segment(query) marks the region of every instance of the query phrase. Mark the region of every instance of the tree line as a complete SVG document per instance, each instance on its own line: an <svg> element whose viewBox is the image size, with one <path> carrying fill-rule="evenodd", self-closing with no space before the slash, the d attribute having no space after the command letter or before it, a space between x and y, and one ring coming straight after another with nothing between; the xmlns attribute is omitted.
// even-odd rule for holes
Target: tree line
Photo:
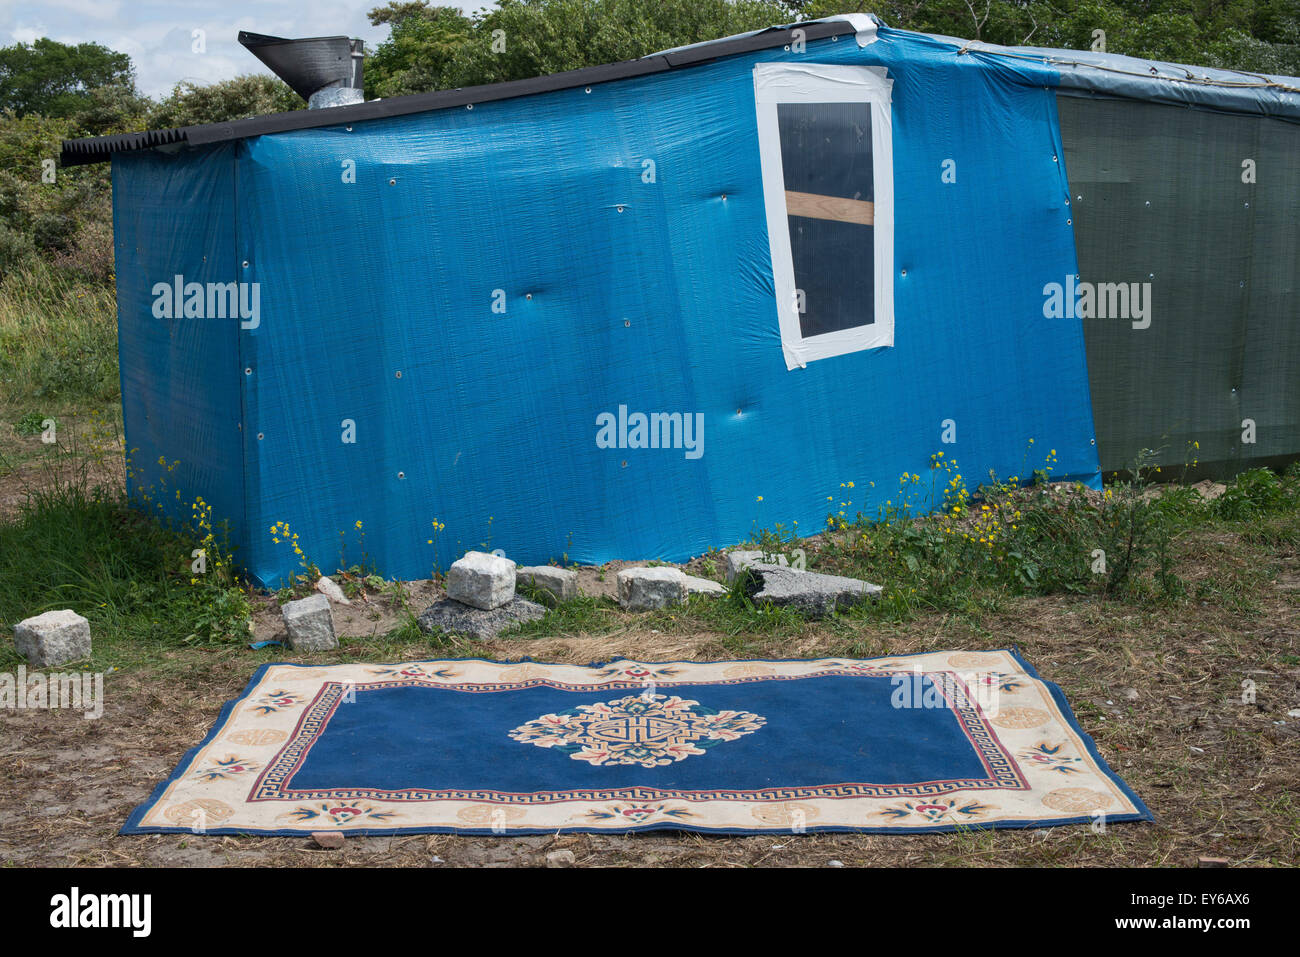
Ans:
<svg viewBox="0 0 1300 957"><path fill-rule="evenodd" d="M854 12L873 12L891 26L1001 44L1090 49L1193 64L1289 75L1300 75L1300 0L884 0L856 3L826 0L501 0L496 8L471 14L422 0L393 0L368 12L371 24L390 28L387 38L366 54L364 80L367 99L519 79L638 57L660 50L794 21ZM97 43L64 44L45 38L0 48L0 277L37 257L94 281L112 282L111 205L106 164L51 172L47 161L57 157L62 139L217 122L304 108L306 104L279 79L255 73L211 84L180 83L157 101L139 92L131 58Z"/></svg>

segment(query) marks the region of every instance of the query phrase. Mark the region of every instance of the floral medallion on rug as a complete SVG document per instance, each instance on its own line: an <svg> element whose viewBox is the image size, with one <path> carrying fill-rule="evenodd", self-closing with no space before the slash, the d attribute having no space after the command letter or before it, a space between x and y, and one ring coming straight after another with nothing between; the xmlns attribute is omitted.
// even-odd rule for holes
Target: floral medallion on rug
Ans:
<svg viewBox="0 0 1300 957"><path fill-rule="evenodd" d="M263 665L237 700L226 705L209 735L131 816L122 833L299 834L332 830L361 834L437 832L524 834L563 831L612 832L675 829L724 834L845 831L900 833L1152 819L1144 804L1111 770L1076 721L1058 687L1042 680L1015 651L940 652L891 658L647 663L624 660L590 666L456 659L388 665Z"/></svg>

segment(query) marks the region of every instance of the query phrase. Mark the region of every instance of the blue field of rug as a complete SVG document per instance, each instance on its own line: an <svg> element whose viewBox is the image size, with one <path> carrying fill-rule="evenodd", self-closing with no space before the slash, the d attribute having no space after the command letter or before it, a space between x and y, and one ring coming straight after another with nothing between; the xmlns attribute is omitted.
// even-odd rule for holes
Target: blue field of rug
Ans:
<svg viewBox="0 0 1300 957"><path fill-rule="evenodd" d="M272 664L260 670L239 700L228 705L211 734L130 818L125 833L168 832L293 834L334 828L357 834L444 831L501 833L681 829L731 834L770 831L915 831L1149 819L1151 814L1104 762L1055 687L1043 681L1013 652L946 653L861 661L851 659L647 663L620 661L589 667L462 660L317 668Z"/></svg>

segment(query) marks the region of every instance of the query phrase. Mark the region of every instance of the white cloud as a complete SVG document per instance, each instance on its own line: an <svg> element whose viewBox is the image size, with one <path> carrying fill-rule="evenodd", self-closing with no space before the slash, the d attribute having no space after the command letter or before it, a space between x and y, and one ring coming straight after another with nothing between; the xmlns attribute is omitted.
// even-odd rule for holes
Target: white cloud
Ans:
<svg viewBox="0 0 1300 957"><path fill-rule="evenodd" d="M292 37L303 37L344 34L364 39L370 48L387 37L388 27L371 27L365 14L386 0L326 0L316 3L275 0L195 0L183 6L164 0L40 0L40 21L34 21L29 0L0 0L0 37L9 36L9 42L30 42L43 35L64 43L96 42L132 57L140 90L153 98L167 95L178 81L213 82L244 74L269 72L236 41L240 30ZM192 31L198 27L206 31L206 54L192 53Z"/></svg>
<svg viewBox="0 0 1300 957"><path fill-rule="evenodd" d="M20 26L11 30L9 35L15 43L24 43L29 44L38 38L47 35L48 32L44 26Z"/></svg>

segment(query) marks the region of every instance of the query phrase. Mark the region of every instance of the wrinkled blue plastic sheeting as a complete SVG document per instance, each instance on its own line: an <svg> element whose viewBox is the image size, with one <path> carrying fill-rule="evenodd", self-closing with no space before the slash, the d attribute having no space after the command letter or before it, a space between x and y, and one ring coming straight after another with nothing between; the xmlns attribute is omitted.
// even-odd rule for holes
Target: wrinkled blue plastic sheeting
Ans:
<svg viewBox="0 0 1300 957"><path fill-rule="evenodd" d="M307 556L326 570L367 559L389 577L424 577L470 548L502 549L519 562L685 559L780 523L803 534L821 530L828 515L900 504L900 475L920 475L913 506L933 507L931 455L942 450L972 487L990 474L1028 476L1055 449L1054 475L1099 481L1080 322L1043 318L1043 287L1077 271L1055 106L1056 71L1038 62L981 62L931 38L884 29L862 49L851 35L810 43L802 55L777 49L619 82L366 123L261 136L218 151L119 159L120 209L150 201L152 218L126 217L119 241L152 244L150 257L119 259L121 274L189 272L216 255L234 277L261 283L262 323L226 343L169 341L136 294L123 302L125 382L165 372L207 385L204 397L125 390L129 443L183 462L174 474L191 491L239 510L240 556L258 582L276 585L295 570L299 558L268 530L287 521ZM884 65L893 81L896 346L784 368L766 231L752 81L754 63L779 60ZM703 415L704 452L597 448L597 416L627 410ZM208 179L233 183L235 223L226 233L187 225L210 214L184 193L153 203L154 183L185 182L194 196ZM945 419L955 422L956 443L940 441ZM955 161L957 183L940 181L946 160ZM355 423L355 444L341 442L345 419ZM869 263L832 262L827 269L871 268Z"/></svg>
<svg viewBox="0 0 1300 957"><path fill-rule="evenodd" d="M120 375L128 465L127 488L151 513L188 523L209 505L214 528L226 521L232 542L247 542L242 435L240 331L238 322L154 317L154 285L173 284L178 273L188 282L223 283L238 279L239 269L235 256L235 191L237 142L171 156L153 151L116 156L112 165ZM177 555L177 565L189 564L190 556Z"/></svg>
<svg viewBox="0 0 1300 957"><path fill-rule="evenodd" d="M1300 123L1300 78L1169 63L1115 54L1030 47L1007 47L946 37L934 37L959 49L961 53L981 59L1038 61L1059 73L1059 91L1067 94L1111 96L1230 112L1258 114Z"/></svg>

